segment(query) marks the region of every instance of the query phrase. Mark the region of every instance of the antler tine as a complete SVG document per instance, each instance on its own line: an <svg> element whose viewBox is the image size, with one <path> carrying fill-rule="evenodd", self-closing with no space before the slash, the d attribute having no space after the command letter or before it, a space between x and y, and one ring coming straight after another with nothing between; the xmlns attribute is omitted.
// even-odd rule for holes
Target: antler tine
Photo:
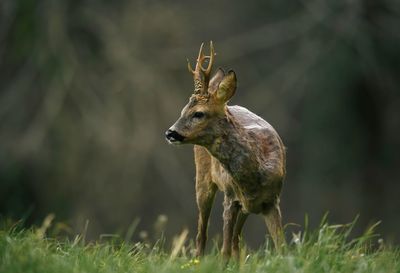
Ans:
<svg viewBox="0 0 400 273"><path fill-rule="evenodd" d="M209 62L207 68L208 69L205 69L201 66L202 71L204 72L206 76L209 76L211 72L214 60L215 52L214 48L213 43L214 42L210 41L210 56L207 56L205 57L209 59Z"/></svg>
<svg viewBox="0 0 400 273"><path fill-rule="evenodd" d="M204 43L202 43L200 47L200 48L197 60L196 67L195 71L197 72L201 72L199 71L202 70L202 62L204 57L203 53L203 49Z"/></svg>
<svg viewBox="0 0 400 273"><path fill-rule="evenodd" d="M203 42L200 47L199 53L196 62L195 70L193 70L189 60L187 57L188 70L194 75L197 73L199 73L199 71L201 68L201 63L204 57L202 53L204 44Z"/></svg>
<svg viewBox="0 0 400 273"><path fill-rule="evenodd" d="M194 70L193 70L189 60L187 57L187 65L189 72L192 72L190 73L194 74Z"/></svg>

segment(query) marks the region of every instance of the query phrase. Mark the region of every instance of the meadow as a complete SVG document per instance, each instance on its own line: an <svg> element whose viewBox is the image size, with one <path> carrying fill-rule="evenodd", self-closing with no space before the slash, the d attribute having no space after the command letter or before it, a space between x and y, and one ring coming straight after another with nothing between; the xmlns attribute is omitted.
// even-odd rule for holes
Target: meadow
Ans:
<svg viewBox="0 0 400 273"><path fill-rule="evenodd" d="M68 239L62 236L54 236L54 227L50 226L50 221L46 222L40 227L26 229L20 228L18 223L1 225L0 236L0 272L14 273L21 272L36 272L40 273L53 272L61 273L66 272L166 272L200 272L204 273L213 272L343 272L400 272L400 252L398 247L387 245L378 235L374 234L374 226L367 229L361 237L353 238L351 234L354 223L343 225L330 225L324 219L319 228L313 231L305 231L294 234L287 234L288 244L280 254L271 247L271 243L268 237L264 246L257 250L249 250L243 242L240 261L230 261L227 265L223 262L219 254L218 244L214 242L214 246L208 254L200 259L196 259L192 257L193 244L188 238L187 229L174 238L172 243L167 248L166 239L162 237L154 243L144 242L133 242L117 235L102 236L99 240L87 242L84 234Z"/></svg>

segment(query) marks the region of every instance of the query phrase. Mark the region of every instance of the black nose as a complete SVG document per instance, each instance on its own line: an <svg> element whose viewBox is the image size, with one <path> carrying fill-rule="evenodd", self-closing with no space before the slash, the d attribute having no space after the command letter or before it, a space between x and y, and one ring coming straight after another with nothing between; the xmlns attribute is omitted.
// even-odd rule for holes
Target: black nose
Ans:
<svg viewBox="0 0 400 273"><path fill-rule="evenodd" d="M174 130L170 130L170 129L166 131L165 134L166 139L172 142L178 141L182 141L184 140L184 136L181 135Z"/></svg>

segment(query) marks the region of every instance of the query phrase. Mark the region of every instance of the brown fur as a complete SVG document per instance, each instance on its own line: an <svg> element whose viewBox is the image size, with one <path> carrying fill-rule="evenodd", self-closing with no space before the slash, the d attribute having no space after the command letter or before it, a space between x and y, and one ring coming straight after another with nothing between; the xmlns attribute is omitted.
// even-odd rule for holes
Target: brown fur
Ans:
<svg viewBox="0 0 400 273"><path fill-rule="evenodd" d="M227 75L220 69L210 81L207 93L194 94L182 111L181 116L169 131L173 131L182 136L183 140L178 142L195 144L194 149L196 172L196 198L199 211L198 230L196 241L197 255L203 255L207 237L207 229L209 217L217 189L224 193L223 234L223 242L222 251L223 255L227 260L232 255L239 257L239 238L245 221L249 213L262 214L275 245L278 250L285 242L282 229L279 199L285 174L285 148L279 136L272 126L258 116L243 107L235 106L227 106L226 102L232 97L236 89L236 74L231 70ZM200 119L194 115L201 111L203 115Z"/></svg>

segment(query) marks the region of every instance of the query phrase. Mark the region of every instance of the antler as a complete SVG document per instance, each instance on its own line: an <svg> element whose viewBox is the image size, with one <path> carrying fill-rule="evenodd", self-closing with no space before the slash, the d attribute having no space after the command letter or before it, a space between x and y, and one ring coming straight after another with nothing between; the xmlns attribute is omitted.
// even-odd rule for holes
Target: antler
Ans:
<svg viewBox="0 0 400 273"><path fill-rule="evenodd" d="M214 42L210 41L210 54L211 55L207 56L203 54L203 49L204 43L201 44L198 57L197 60L195 70L192 69L191 65L189 60L187 58L188 66L188 70L193 74L194 80L195 89L194 93L197 94L207 94L208 86L212 69L212 67L214 60L215 53L213 43ZM203 67L203 63L207 58L209 60L208 65L206 69Z"/></svg>

